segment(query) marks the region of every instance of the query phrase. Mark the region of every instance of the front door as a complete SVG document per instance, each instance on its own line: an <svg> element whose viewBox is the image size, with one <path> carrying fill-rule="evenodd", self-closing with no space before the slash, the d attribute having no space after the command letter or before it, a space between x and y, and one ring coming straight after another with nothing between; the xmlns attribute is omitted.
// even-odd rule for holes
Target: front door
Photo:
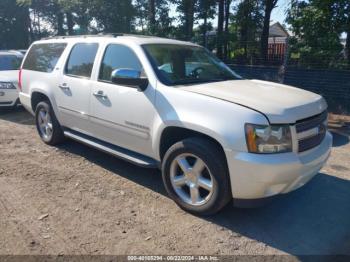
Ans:
<svg viewBox="0 0 350 262"><path fill-rule="evenodd" d="M111 82L111 74L114 69L134 69L143 72L142 65L134 52L129 47L119 44L109 44L106 48L100 67L98 78L92 87L91 100L91 121L95 127L96 133L99 138L108 142L122 147L128 149L149 155L151 151L151 141L152 125L155 114L154 100L155 96L155 90L151 85L143 92L135 88L115 84Z"/></svg>

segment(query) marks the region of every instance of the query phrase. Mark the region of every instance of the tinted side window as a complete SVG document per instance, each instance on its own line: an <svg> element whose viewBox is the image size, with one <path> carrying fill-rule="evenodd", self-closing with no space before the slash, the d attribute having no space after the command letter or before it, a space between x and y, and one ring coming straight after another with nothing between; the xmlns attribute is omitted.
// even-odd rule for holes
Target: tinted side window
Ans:
<svg viewBox="0 0 350 262"><path fill-rule="evenodd" d="M68 60L66 66L65 73L69 75L71 75L83 77L90 77L91 75L92 70L95 58L98 48L98 44L94 43L82 43L80 44L76 44L72 49Z"/></svg>
<svg viewBox="0 0 350 262"><path fill-rule="evenodd" d="M52 72L57 62L64 50L67 44L65 43L51 43L47 44L37 44L32 46L29 52L23 65L23 69L44 72Z"/></svg>
<svg viewBox="0 0 350 262"><path fill-rule="evenodd" d="M107 47L102 61L100 70L99 79L105 81L110 81L112 71L116 69L133 69L137 70L142 71L142 66L139 60L135 54L130 48L123 45L112 44Z"/></svg>

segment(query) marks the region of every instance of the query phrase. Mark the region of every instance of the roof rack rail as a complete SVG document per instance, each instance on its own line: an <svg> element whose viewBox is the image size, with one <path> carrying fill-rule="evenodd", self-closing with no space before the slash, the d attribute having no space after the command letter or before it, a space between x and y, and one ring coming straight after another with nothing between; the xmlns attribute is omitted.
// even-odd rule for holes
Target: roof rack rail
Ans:
<svg viewBox="0 0 350 262"><path fill-rule="evenodd" d="M71 35L57 36L53 36L42 38L42 40L59 39L79 38L100 37L110 37L129 36L142 37L146 38L151 37L155 37L157 36L153 36L134 34L116 33L97 33L99 34L85 35Z"/></svg>
<svg viewBox="0 0 350 262"><path fill-rule="evenodd" d="M9 49L0 49L0 52L10 53L15 54L23 55L19 50Z"/></svg>

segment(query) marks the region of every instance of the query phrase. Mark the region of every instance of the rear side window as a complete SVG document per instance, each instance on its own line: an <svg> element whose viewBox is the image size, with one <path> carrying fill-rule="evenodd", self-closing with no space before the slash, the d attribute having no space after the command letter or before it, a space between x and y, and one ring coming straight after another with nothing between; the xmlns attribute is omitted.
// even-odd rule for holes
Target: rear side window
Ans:
<svg viewBox="0 0 350 262"><path fill-rule="evenodd" d="M49 73L52 72L64 50L67 44L65 43L50 43L48 44L37 44L32 46L25 60L23 65L23 69Z"/></svg>
<svg viewBox="0 0 350 262"><path fill-rule="evenodd" d="M79 43L81 44L76 44L72 49L68 60L66 66L65 73L68 75L76 76L81 77L86 77L90 78L95 58L98 48L98 44L94 43Z"/></svg>
<svg viewBox="0 0 350 262"><path fill-rule="evenodd" d="M139 60L133 51L128 47L123 45L115 44L110 44L106 49L100 69L99 80L106 81L110 82L111 76L112 71L116 69L132 69L137 70L142 72L142 66Z"/></svg>

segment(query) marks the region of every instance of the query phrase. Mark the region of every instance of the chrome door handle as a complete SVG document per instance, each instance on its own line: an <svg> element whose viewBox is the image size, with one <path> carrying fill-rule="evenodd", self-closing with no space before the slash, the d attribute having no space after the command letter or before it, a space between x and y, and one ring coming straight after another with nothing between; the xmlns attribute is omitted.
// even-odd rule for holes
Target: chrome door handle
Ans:
<svg viewBox="0 0 350 262"><path fill-rule="evenodd" d="M61 84L63 85L59 85L59 88L63 90L70 90L69 86L65 85L67 84Z"/></svg>
<svg viewBox="0 0 350 262"><path fill-rule="evenodd" d="M106 99L108 98L108 96L104 94L104 92L100 90L100 91L93 93L94 96L99 98Z"/></svg>

